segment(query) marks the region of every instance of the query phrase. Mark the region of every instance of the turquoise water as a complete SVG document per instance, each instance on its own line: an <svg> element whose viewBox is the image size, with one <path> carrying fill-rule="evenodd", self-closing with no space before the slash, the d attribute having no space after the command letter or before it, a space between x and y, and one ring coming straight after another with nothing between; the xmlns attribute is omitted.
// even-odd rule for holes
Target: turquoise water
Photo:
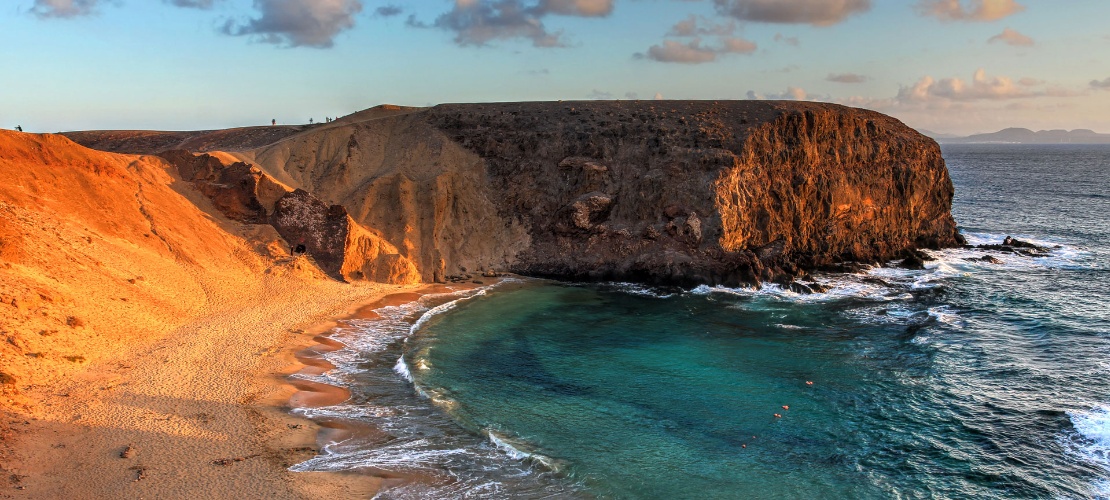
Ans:
<svg viewBox="0 0 1110 500"><path fill-rule="evenodd" d="M566 284L544 281L508 282L492 289L428 297L418 303L382 310L383 321L349 323L333 335L350 347L332 355L339 369L321 379L352 388L352 400L339 406L306 411L313 418L358 420L383 430L386 437L354 439L335 444L296 470L368 470L379 473L420 475L382 492L382 498L591 498L1110 498L1110 292L1110 148L1093 146L946 146L944 150L957 191L953 212L971 243L997 243L1008 234L1053 248L1049 256L1034 258L993 253L1003 264L978 261L984 250L945 250L922 272L879 267L860 275L821 275L817 279L833 287L829 293L803 296L776 288L659 290L624 284Z"/></svg>

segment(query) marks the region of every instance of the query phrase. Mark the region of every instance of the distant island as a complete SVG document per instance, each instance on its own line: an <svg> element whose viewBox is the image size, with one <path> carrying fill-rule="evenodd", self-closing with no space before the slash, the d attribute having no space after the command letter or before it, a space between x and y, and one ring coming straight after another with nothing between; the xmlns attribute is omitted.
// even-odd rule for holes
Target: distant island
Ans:
<svg viewBox="0 0 1110 500"><path fill-rule="evenodd" d="M1007 128L997 132L971 135L964 137L948 134L938 133L922 129L918 131L942 144L963 143L1032 144L1110 144L1110 134L1098 133L1088 129L1064 130L1060 129L1035 131L1024 128Z"/></svg>

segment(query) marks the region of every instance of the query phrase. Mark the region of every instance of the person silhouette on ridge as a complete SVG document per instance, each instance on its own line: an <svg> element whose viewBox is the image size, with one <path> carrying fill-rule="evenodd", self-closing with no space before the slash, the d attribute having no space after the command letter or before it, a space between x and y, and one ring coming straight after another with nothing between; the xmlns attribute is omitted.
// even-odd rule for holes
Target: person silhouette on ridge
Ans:
<svg viewBox="0 0 1110 500"><path fill-rule="evenodd" d="M21 132L23 132L23 130L20 125L18 125L14 128L18 131Z"/></svg>

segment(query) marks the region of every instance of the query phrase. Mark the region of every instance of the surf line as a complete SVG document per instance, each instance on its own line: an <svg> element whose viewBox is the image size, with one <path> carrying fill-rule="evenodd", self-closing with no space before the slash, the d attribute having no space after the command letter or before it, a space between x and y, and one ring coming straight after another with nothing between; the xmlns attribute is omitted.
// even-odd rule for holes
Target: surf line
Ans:
<svg viewBox="0 0 1110 500"><path fill-rule="evenodd" d="M340 405L350 399L351 391L338 380L333 384L328 374L339 368L327 359L328 354L352 347L335 338L349 322L385 320L377 311L393 307L402 307L419 302L425 297L464 295L459 299L453 300L427 310L410 327L409 334L414 333L431 317L451 309L462 300L482 295L484 291L512 279L487 279L485 283L452 285L437 284L424 286L415 290L392 293L358 306L353 313L332 320L306 331L306 335L313 335L311 344L292 353L296 362L283 381L295 389L287 400L287 412L311 422L316 429L316 441L321 453L326 454L329 447L358 435L381 434L381 430L369 424L361 425L354 419L310 415L306 410ZM357 474L382 480L386 479L367 472L350 471Z"/></svg>

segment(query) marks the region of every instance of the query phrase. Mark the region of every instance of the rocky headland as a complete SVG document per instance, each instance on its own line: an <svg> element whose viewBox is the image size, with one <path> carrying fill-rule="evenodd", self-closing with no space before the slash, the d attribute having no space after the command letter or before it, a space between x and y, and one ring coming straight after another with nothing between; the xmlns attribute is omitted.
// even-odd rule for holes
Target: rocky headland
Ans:
<svg viewBox="0 0 1110 500"><path fill-rule="evenodd" d="M136 497L186 498L199 490L223 497L369 497L365 476L347 482L288 473L287 466L313 455L318 426L278 410L295 390L285 377L294 361L288 346L311 344L310 326L362 302L427 282L478 281L504 272L582 280L619 280L672 285L739 285L775 281L807 292L795 279L814 269L853 269L854 264L900 260L911 268L929 257L918 249L961 245L950 211L953 189L937 143L885 115L831 104L741 101L633 101L464 104L419 108L379 106L324 124L189 132L95 131L40 135L0 131L0 485L36 499L115 496L125 484ZM1033 252L1015 239L992 251Z"/></svg>
<svg viewBox="0 0 1110 500"><path fill-rule="evenodd" d="M880 113L829 104L767 101L593 101L529 103L449 104L428 108L376 107L327 124L275 132L276 141L257 147L265 131L174 133L175 145L194 144L193 153L222 151L206 158L234 171L225 175L244 179L240 194L214 193L216 197L241 197L231 212L245 222L271 223L286 240L303 238L305 231L328 235L335 245L305 248L335 277L393 282L440 281L499 271L570 279L635 281L655 284L731 286L769 281L788 282L812 269L835 268L846 262L879 262L906 257L913 249L955 246L962 242L950 213L953 188L936 142ZM111 151L161 155L192 173L182 153L167 154L165 135L82 132L68 135L78 142ZM320 222L294 236L279 223L277 196L311 198L340 223ZM205 182L222 186L235 184L216 178ZM285 186L281 193L264 186Z"/></svg>

